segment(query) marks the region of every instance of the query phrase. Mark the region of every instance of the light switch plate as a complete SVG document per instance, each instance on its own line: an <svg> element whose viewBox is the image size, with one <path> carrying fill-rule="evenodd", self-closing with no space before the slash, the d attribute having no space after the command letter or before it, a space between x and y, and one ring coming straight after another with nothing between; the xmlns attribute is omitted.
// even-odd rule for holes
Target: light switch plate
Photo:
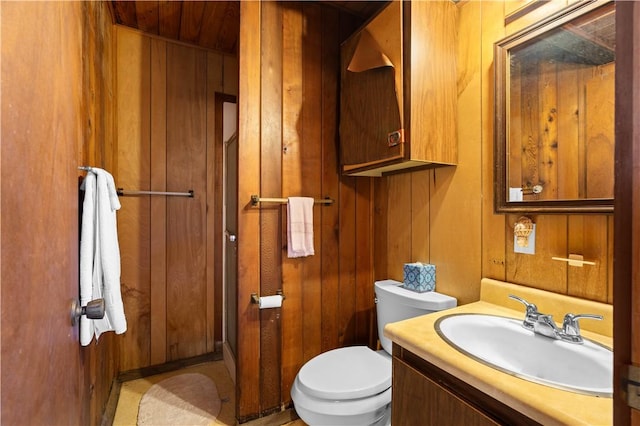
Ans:
<svg viewBox="0 0 640 426"><path fill-rule="evenodd" d="M536 224L533 224L533 228L531 233L528 238L528 247L522 247L517 244L517 238L514 234L514 252L517 253L528 254L532 255L535 254L535 242L536 228Z"/></svg>

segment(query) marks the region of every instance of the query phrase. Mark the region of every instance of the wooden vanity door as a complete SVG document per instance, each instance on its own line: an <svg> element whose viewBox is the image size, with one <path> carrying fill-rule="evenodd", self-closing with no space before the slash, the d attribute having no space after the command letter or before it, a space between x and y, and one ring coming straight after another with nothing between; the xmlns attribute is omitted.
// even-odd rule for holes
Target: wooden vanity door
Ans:
<svg viewBox="0 0 640 426"><path fill-rule="evenodd" d="M401 360L394 358L393 362L392 413L392 422L393 426L412 425L436 426L449 425L482 426L495 425L499 424L466 402L428 378Z"/></svg>

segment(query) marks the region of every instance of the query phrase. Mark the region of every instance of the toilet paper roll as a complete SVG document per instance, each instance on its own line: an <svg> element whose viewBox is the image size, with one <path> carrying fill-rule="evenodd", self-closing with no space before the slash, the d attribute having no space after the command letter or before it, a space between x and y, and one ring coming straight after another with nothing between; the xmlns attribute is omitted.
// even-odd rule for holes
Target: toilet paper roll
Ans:
<svg viewBox="0 0 640 426"><path fill-rule="evenodd" d="M275 308L280 307L282 306L282 302L283 298L282 295L272 295L274 296L270 296L260 297L259 302L259 309Z"/></svg>

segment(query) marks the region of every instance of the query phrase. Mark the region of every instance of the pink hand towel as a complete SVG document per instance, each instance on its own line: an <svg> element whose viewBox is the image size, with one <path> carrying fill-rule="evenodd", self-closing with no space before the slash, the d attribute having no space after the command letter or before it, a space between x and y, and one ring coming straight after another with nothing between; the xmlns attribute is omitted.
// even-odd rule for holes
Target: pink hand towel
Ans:
<svg viewBox="0 0 640 426"><path fill-rule="evenodd" d="M289 197L287 206L288 254L288 258L294 258L314 255L313 228L313 213L314 199L309 197Z"/></svg>

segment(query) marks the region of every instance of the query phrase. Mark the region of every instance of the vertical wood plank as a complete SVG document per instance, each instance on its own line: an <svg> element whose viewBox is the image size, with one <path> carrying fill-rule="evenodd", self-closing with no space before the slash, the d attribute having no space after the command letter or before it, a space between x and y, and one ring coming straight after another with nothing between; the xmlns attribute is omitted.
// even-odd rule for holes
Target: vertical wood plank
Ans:
<svg viewBox="0 0 640 426"><path fill-rule="evenodd" d="M582 254L585 260L596 260L596 265L586 265L581 268L577 267L568 267L567 292L573 296L606 303L608 298L608 282L609 268L608 247L609 239L608 235L607 216L597 216L575 215L568 217L568 254Z"/></svg>
<svg viewBox="0 0 640 426"><path fill-rule="evenodd" d="M150 40L137 33L117 27L117 98L118 148L118 185L124 188L140 189L149 188L150 182ZM122 208L119 212L119 241L121 249L121 267L123 298L128 322L137 325L124 334L120 354L122 371L150 365L150 357L150 199L142 197L121 197Z"/></svg>
<svg viewBox="0 0 640 426"><path fill-rule="evenodd" d="M430 229L429 225L430 221L429 211L430 201L430 194L429 190L430 176L431 171L426 170L411 173L411 240L411 262L423 262L428 263L430 259Z"/></svg>
<svg viewBox="0 0 640 426"><path fill-rule="evenodd" d="M302 138L300 142L301 180L301 195L321 199L322 183L321 119L322 69L321 55L322 37L321 30L322 26L320 6L309 2L302 2L301 48L302 70L302 99L301 110ZM321 226L321 213L323 206L315 203L313 211L314 223L314 248L316 255L305 258L303 265L302 289L303 293L302 304L303 314L303 363L321 352L321 317L322 313L321 300L321 266L322 254L318 245Z"/></svg>
<svg viewBox="0 0 640 426"><path fill-rule="evenodd" d="M163 363L167 361L166 340L166 326L167 292L166 271L167 265L166 228L166 197L150 197L150 250L151 308L150 364L154 365ZM150 103L151 113L150 181L152 191L166 191L166 146L167 142L166 125L167 108L166 89L166 62L166 42L156 39L150 39L151 47L151 61L150 65L151 79Z"/></svg>
<svg viewBox="0 0 640 426"><path fill-rule="evenodd" d="M321 240L320 245L322 256L321 274L322 284L322 342L321 351L327 351L338 347L338 317L339 253L338 249L339 219L339 187L338 162L336 146L338 90L338 80L335 70L339 69L339 16L337 10L324 7L322 11L322 91L321 98L322 102L321 117L322 125L321 129L322 159L322 196L327 196L334 200L334 204L329 207L321 207Z"/></svg>
<svg viewBox="0 0 640 426"><path fill-rule="evenodd" d="M228 55L223 55L223 75L224 93L238 96L238 61L237 57Z"/></svg>
<svg viewBox="0 0 640 426"><path fill-rule="evenodd" d="M505 36L504 25L504 4L500 2L470 2L462 6L459 28L474 28L469 34L479 34L480 41L480 52L481 104L477 107L483 119L481 133L482 149L481 153L482 171L482 276L504 280L506 276L505 263L505 234L506 224L505 215L494 215L494 166L493 135L495 130L493 119L494 115L493 92L494 88L493 73L493 43ZM478 38L469 35L461 46L477 42ZM469 8L474 9L479 7L481 10L465 13Z"/></svg>
<svg viewBox="0 0 640 426"><path fill-rule="evenodd" d="M194 198L174 197L167 199L167 298L173 302L167 306L167 335L168 359L173 360L203 354L206 350L206 239L205 235L206 223L206 124L206 55L204 51L168 44L167 60L167 191L179 191L194 190Z"/></svg>
<svg viewBox="0 0 640 426"><path fill-rule="evenodd" d="M339 253L339 304L338 337L340 346L346 346L353 345L355 341L355 324L352 318L355 309L356 287L356 198L357 178L342 176L339 199L340 210L339 215L340 230Z"/></svg>
<svg viewBox="0 0 640 426"><path fill-rule="evenodd" d="M207 77L208 91L221 93L225 93L224 86L224 59L223 55L217 52L207 52Z"/></svg>
<svg viewBox="0 0 640 426"><path fill-rule="evenodd" d="M369 344L374 308L374 285L373 281L371 244L372 232L371 220L372 216L371 196L372 190L372 178L358 178L356 182L355 225L355 240L356 244L355 251L355 287L356 285L353 319L355 323L355 334L353 344L364 345Z"/></svg>
<svg viewBox="0 0 640 426"><path fill-rule="evenodd" d="M261 25L261 81L261 107L266 113L261 115L261 158L260 195L267 197L282 197L282 145L282 131L284 118L282 112L282 10L276 3L266 2L262 4ZM281 309L260 310L260 402L261 412L279 406L282 400L281 389ZM275 294L282 287L282 256L283 234L281 226L284 206L265 203L260 205L260 294L266 296Z"/></svg>
<svg viewBox="0 0 640 426"><path fill-rule="evenodd" d="M575 66L570 66L558 64L558 74L557 79L559 95L557 99L558 107L558 149L557 158L558 164L563 166L558 167L558 199L566 199L577 198L579 194L578 183L581 179L575 179L579 172L579 158L576 141L579 141L579 117L580 113L579 100L578 73Z"/></svg>
<svg viewBox="0 0 640 426"><path fill-rule="evenodd" d="M283 8L283 32L282 51L287 53L283 56L282 73L283 88L282 111L283 122L282 191L287 196L302 195L302 181L301 142L302 71L302 41L303 19L300 3L287 3ZM304 356L303 341L304 337L303 322L303 290L302 285L304 259L288 259L286 253L286 244L284 244L282 270L283 290L288 300L282 314L283 327L282 332L282 395L288 395L294 378L303 362ZM283 238L285 238L286 221L283 225Z"/></svg>
<svg viewBox="0 0 640 426"><path fill-rule="evenodd" d="M260 56L255 53L261 51L261 32L256 30L261 24L261 6L259 2L240 2L241 17L239 45L239 122L243 124L238 128L238 168L239 172L238 189L238 278L237 282L238 298L238 330L242 330L242 336L238 340L237 360L236 415L239 420L258 413L260 400L259 385L256 379L259 375L259 356L260 334L259 312L256 306L250 303L250 293L259 293L260 273L259 258L260 260L260 230L259 211L246 207L251 195L256 193L260 186L260 126L261 120L260 95L261 91L260 70Z"/></svg>
<svg viewBox="0 0 640 426"><path fill-rule="evenodd" d="M542 62L539 67L538 91L540 98L538 105L539 106L538 125L538 132L540 136L539 143L538 160L539 182L532 181L531 185L541 184L544 186L543 199L558 199L558 182L557 178L558 172L557 147L558 143L558 121L557 116L558 114L557 89L558 91L556 63Z"/></svg>
<svg viewBox="0 0 640 426"><path fill-rule="evenodd" d="M388 195L389 199L388 208L388 239L387 243L388 261L387 268L388 274L388 278L403 281L403 264L409 262L412 257L411 236L412 231L411 222L411 174L402 174L392 175L387 177L389 191Z"/></svg>
<svg viewBox="0 0 640 426"><path fill-rule="evenodd" d="M594 69L592 77L585 83L586 110L585 112L589 123L585 126L586 176L586 198L612 198L614 185L613 172L615 168L614 161L614 149L615 145L614 134L614 83L615 67L612 63Z"/></svg>

